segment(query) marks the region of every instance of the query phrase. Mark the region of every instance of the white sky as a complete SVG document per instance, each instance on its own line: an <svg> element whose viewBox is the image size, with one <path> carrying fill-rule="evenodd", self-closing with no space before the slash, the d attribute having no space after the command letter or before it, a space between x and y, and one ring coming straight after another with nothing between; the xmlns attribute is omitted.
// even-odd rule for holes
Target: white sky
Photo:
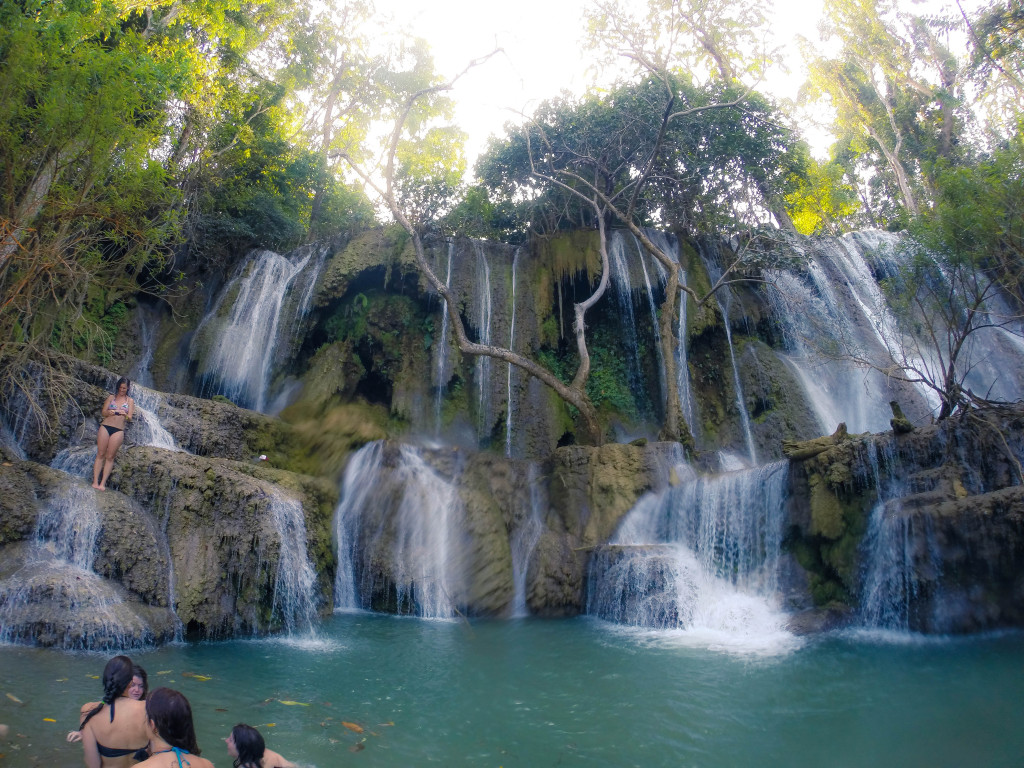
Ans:
<svg viewBox="0 0 1024 768"><path fill-rule="evenodd" d="M520 120L519 113L531 114L540 102L558 95L563 90L581 94L594 79L586 70L591 56L580 44L585 31L583 12L589 0L429 0L374 0L378 13L391 15L410 32L429 41L438 73L449 79L462 71L471 60L481 57L500 47L504 52L464 76L451 94L456 102L455 124L468 133L467 154L470 174L490 135L502 135L505 122ZM799 35L819 44L818 24L822 14L822 0L776 0L771 16L775 45L783 47L789 72L773 71L759 88L781 99L795 99L806 77L796 44ZM825 127L804 119L799 129L817 156L825 158L831 139ZM952 0L900 0L901 5L918 14L952 6ZM984 0L961 0L969 12ZM639 5L647 0L631 0Z"/></svg>
<svg viewBox="0 0 1024 768"><path fill-rule="evenodd" d="M563 89L580 94L593 79L586 71L589 55L582 50L581 40L586 29L582 11L588 0L514 0L499 3L479 0L375 0L378 12L391 15L416 36L426 39L431 47L437 69L444 77L452 77L464 69L469 62L500 47L504 52L464 76L451 94L456 102L455 123L470 136L466 147L471 171L477 155L484 150L489 136L503 134L502 127L508 121L519 122L518 112L531 113L540 102L558 95ZM820 0L781 0L775 14L778 43L795 48L793 42L798 34L817 40L816 25L821 13ZM794 50L790 67L796 70L787 78L779 78L765 87L778 97L794 98L803 78Z"/></svg>

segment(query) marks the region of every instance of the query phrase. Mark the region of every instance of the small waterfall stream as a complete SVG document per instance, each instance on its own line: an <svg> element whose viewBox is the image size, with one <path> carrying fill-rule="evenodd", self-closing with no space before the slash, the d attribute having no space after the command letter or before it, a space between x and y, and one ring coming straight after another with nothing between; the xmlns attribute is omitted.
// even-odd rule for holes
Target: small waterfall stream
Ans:
<svg viewBox="0 0 1024 768"><path fill-rule="evenodd" d="M513 378L514 366L510 363L507 364L505 453L506 457L511 457L512 453L513 421L514 413L513 388ZM513 257L511 277L511 314L509 336L509 350L515 351L516 301L516 283L518 263L521 248L517 248Z"/></svg>
<svg viewBox="0 0 1024 768"><path fill-rule="evenodd" d="M514 593L510 614L513 617L524 617L528 615L527 596L526 586L530 560L534 553L544 529L544 513L547 508L545 493L541 483L539 466L531 461L527 470L528 500L528 507L510 541L512 562Z"/></svg>
<svg viewBox="0 0 1024 768"><path fill-rule="evenodd" d="M287 328L289 338L295 333L297 324L308 310L317 274L309 274L299 297L292 297L292 316L283 317L289 290L311 262L317 271L325 263L320 253L316 259L311 249L302 249L290 258L267 250L254 251L239 276L228 283L214 307L197 330L190 353L192 359L198 361L198 389L203 396L220 394L242 406L265 411L269 402L268 391L278 343L279 329ZM221 304L234 295L232 306L225 311Z"/></svg>
<svg viewBox="0 0 1024 768"><path fill-rule="evenodd" d="M609 258L610 276L614 286L619 309L622 336L621 340L625 348L625 355L630 389L639 402L645 389L644 375L640 358L640 346L633 302L633 290L626 250L626 241L622 232L616 229L610 238L608 251Z"/></svg>
<svg viewBox="0 0 1024 768"><path fill-rule="evenodd" d="M54 634L57 626L74 627L63 631L63 637L48 638L51 643L67 649L102 649L138 647L152 641L154 632L126 601L120 589L92 571L102 522L95 492L84 484L68 481L58 488L40 510L34 535L23 552L20 566L0 581L0 643L35 642L40 634ZM41 618L34 606L46 604L48 618Z"/></svg>
<svg viewBox="0 0 1024 768"><path fill-rule="evenodd" d="M301 502L279 491L270 496L269 512L279 541L278 563L275 579L273 600L274 612L279 618L288 633L314 634L317 622L316 587L317 575L308 555L305 519Z"/></svg>
<svg viewBox="0 0 1024 768"><path fill-rule="evenodd" d="M436 373L436 391L434 407L435 415L435 435L439 435L441 430L441 413L443 398L449 376L448 365L449 342L448 337L449 318L447 306L442 298L440 307L442 317L440 334L437 338ZM455 248L455 238L449 239L447 258L447 265L445 283L446 288L451 289L452 259Z"/></svg>
<svg viewBox="0 0 1024 768"><path fill-rule="evenodd" d="M588 578L587 613L629 626L681 630L722 645L772 648L792 641L784 628L786 617L777 606L787 470L785 461L753 469L710 477L689 479L679 485L644 496L627 515L611 542L594 553Z"/></svg>
<svg viewBox="0 0 1024 768"><path fill-rule="evenodd" d="M491 345L492 295L490 266L482 242L474 239L473 246L477 257L478 267L478 294L481 298L477 327L479 335L479 344ZM478 402L479 424L481 436L486 438L490 430L491 380L491 358L485 355L479 355L476 360L476 371L478 390Z"/></svg>
<svg viewBox="0 0 1024 768"><path fill-rule="evenodd" d="M338 567L335 585L336 610L370 609L381 599L399 613L442 619L455 617L464 586L462 567L464 559L461 542L462 505L455 485L441 477L427 464L413 445L388 446L376 441L365 446L353 455L345 472L341 497L335 513L335 536L338 548Z"/></svg>

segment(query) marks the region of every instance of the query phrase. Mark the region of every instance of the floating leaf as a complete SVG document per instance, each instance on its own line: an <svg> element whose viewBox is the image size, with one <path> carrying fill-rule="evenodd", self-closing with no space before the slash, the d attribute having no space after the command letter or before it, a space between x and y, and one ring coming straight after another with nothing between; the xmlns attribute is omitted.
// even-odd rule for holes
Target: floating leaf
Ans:
<svg viewBox="0 0 1024 768"><path fill-rule="evenodd" d="M220 712L226 712L229 710L225 708L215 708L215 711Z"/></svg>
<svg viewBox="0 0 1024 768"><path fill-rule="evenodd" d="M266 727L275 727L276 725L276 723L267 723L263 725Z"/></svg>
<svg viewBox="0 0 1024 768"><path fill-rule="evenodd" d="M43 718L43 721L46 722L51 722L53 723L58 722L55 719L51 718Z"/></svg>
<svg viewBox="0 0 1024 768"><path fill-rule="evenodd" d="M162 675L171 674L173 670L161 670L163 671L159 671L155 674Z"/></svg>
<svg viewBox="0 0 1024 768"><path fill-rule="evenodd" d="M201 681L207 681L213 678L205 675L187 672L183 672L181 677L187 677L195 679Z"/></svg>
<svg viewBox="0 0 1024 768"><path fill-rule="evenodd" d="M389 727L394 726L394 722L392 721L388 721L390 722L376 724L380 727Z"/></svg>
<svg viewBox="0 0 1024 768"><path fill-rule="evenodd" d="M296 706L294 705L303 706L310 706L309 703L300 702L291 700L279 700L282 704L290 706Z"/></svg>
<svg viewBox="0 0 1024 768"><path fill-rule="evenodd" d="M19 705L23 705L23 701L14 695L10 693L6 693L7 698L13 702Z"/></svg>
<svg viewBox="0 0 1024 768"><path fill-rule="evenodd" d="M356 733L361 733L364 731L363 727L355 723L344 721L342 721L342 725L346 728Z"/></svg>
<svg viewBox="0 0 1024 768"><path fill-rule="evenodd" d="M100 679L100 676L98 675L85 675L88 677L92 679Z"/></svg>
<svg viewBox="0 0 1024 768"><path fill-rule="evenodd" d="M60 678L55 681L57 682L67 682L68 680L68 678Z"/></svg>

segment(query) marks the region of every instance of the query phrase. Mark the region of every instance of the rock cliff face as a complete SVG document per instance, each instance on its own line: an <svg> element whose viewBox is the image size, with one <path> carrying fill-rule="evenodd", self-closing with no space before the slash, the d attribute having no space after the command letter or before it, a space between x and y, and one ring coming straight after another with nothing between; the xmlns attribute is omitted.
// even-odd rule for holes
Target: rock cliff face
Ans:
<svg viewBox="0 0 1024 768"><path fill-rule="evenodd" d="M503 616L520 610L542 616L570 616L583 611L589 561L641 496L674 481L668 468L686 451L691 466L713 473L755 453L759 463L782 456L784 440L804 441L791 457L784 601L805 629L842 621L934 632L964 632L1024 624L1023 414L1012 408L924 427L910 409L897 434L851 435L815 440L824 429L766 297L749 286L698 307L687 300L679 358L691 393L692 445L627 440L656 434L661 408L654 327L627 328L611 291L588 315L595 369L591 391L609 442L597 448L577 445L574 413L544 386L497 361L465 359L449 343L441 308L414 264L403 234L384 229L352 237L326 253L318 282L306 276L312 311L289 329L288 350L276 350L266 385L285 406L277 417L241 408L221 398L196 398L187 342L195 330L161 321L151 373L163 391L136 389L141 416L128 429L106 494L88 490L99 408L117 376L83 362L69 373L67 402L42 414L15 403L4 415L8 443L0 473L0 616L12 639L75 647L161 642L178 634L198 638L256 634L288 628L290 621L274 598L286 545L278 513L281 503L301 503L304 558L313 568L312 603L321 613L332 609L340 569L333 522L341 473L355 451L384 440L369 502L353 524L355 587L363 608L407 612L441 579L437 597L467 616ZM597 272L593 233L575 233L520 248L469 240L429 241L429 257L438 275L449 282L471 337L523 351L566 377L573 371L572 303L592 291ZM89 594L73 589L41 522L70 484L89 498L99 524L88 572ZM422 495L445 495L447 561L428 579L411 573L403 525L421 524L406 497L413 458L430 477ZM706 241L679 239L679 256L690 286L705 290L715 264ZM635 309L655 314L662 290L634 262L621 277ZM85 626L74 605L116 606L104 620Z"/></svg>
<svg viewBox="0 0 1024 768"><path fill-rule="evenodd" d="M1024 453L1024 409L1012 407L972 413L905 434L843 435L832 441L817 441L816 454L792 460L789 546L807 572L809 589L816 605L854 612L859 623L933 633L960 633L1021 626L1024 619L1024 493L1021 460Z"/></svg>

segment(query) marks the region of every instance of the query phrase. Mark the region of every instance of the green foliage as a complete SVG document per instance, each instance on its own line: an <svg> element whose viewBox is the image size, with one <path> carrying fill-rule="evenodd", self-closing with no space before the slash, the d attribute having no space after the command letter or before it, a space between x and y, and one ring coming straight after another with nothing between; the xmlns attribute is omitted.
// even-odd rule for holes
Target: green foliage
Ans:
<svg viewBox="0 0 1024 768"><path fill-rule="evenodd" d="M649 77L639 82L622 85L604 94L591 94L576 100L568 97L542 104L528 124L512 128L507 138L493 141L475 169L493 200L518 205L521 231L530 228L548 232L561 228L595 227L593 209L557 185L543 180L534 172L537 167L573 187L573 174L593 180L604 193L615 197L634 184L654 152L666 109L679 115L670 121L635 213L639 224L681 228L730 228L755 223L759 210L736 204L739 199L759 201L761 213L789 188L792 172L800 167L801 156L794 151L792 133L782 122L774 105L762 96L733 85L712 84L698 88L678 77L672 81L671 100L660 78ZM712 106L740 99L735 107Z"/></svg>

